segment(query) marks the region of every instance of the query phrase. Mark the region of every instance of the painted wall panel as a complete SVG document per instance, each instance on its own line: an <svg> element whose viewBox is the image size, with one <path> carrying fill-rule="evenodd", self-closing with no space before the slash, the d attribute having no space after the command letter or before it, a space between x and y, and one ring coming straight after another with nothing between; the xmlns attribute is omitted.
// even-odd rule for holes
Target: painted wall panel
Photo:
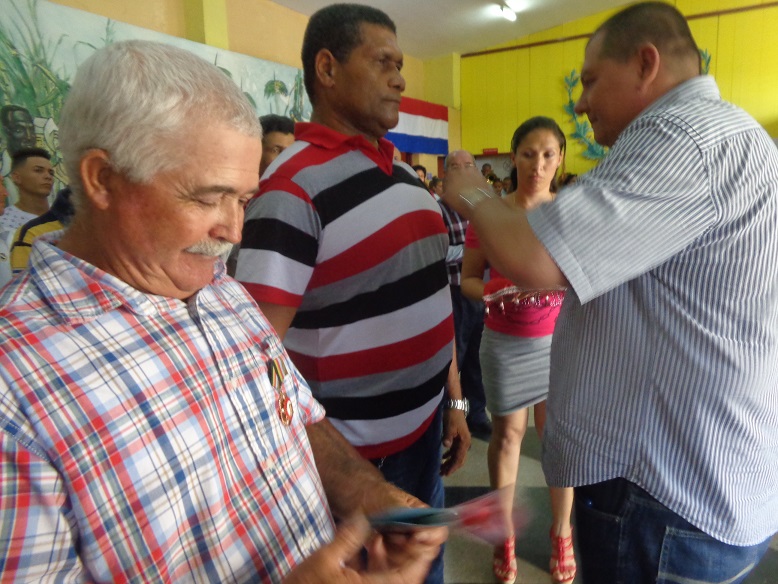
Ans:
<svg viewBox="0 0 778 584"><path fill-rule="evenodd" d="M464 148L480 153L486 142L506 133L500 133L507 120L521 121L532 115L550 112L569 134L574 128L563 108L568 99L563 78L574 69L580 74L586 39L582 39L488 55L462 58L462 94L463 98L462 139ZM752 10L699 19L690 19L690 27L700 47L711 54L710 72L717 79L723 98L742 107L764 125L772 136L778 136L778 46L773 38L778 27L778 7L760 7L760 0L677 0L676 4L683 13L691 16L721 10L756 8ZM474 89L485 85L482 71L491 71L495 64L504 64L508 54L516 54L522 63L518 75L528 76L517 84L519 90L505 89L516 98L517 108L506 102L504 110L494 109L499 106L499 100L487 97ZM565 38L590 33L616 10L610 11L565 24L561 30L557 28L516 40L514 46L555 38ZM580 157L584 148L574 142L569 144L568 170L580 173L591 167L592 163ZM580 94L580 84L573 91L574 101ZM478 67L470 66L477 59ZM477 122L478 128L470 127Z"/></svg>
<svg viewBox="0 0 778 584"><path fill-rule="evenodd" d="M230 49L235 51L298 68L302 66L300 55L302 40L308 20L307 16L266 0L228 0L227 5L227 13L230 41Z"/></svg>
<svg viewBox="0 0 778 584"><path fill-rule="evenodd" d="M130 2L123 0L50 0L55 3L100 15L115 20L186 39L186 24L184 0L134 0Z"/></svg>

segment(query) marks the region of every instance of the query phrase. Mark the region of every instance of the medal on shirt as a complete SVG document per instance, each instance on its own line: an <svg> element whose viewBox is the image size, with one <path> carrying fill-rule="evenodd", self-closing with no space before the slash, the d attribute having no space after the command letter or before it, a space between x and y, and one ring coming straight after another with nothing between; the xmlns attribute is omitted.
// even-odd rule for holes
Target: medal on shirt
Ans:
<svg viewBox="0 0 778 584"><path fill-rule="evenodd" d="M277 415L282 423L286 426L290 426L294 413L294 407L292 401L287 395L283 387L283 381L288 371L285 364L281 358L276 359L270 359L268 363L268 376L272 386L277 393L276 408Z"/></svg>

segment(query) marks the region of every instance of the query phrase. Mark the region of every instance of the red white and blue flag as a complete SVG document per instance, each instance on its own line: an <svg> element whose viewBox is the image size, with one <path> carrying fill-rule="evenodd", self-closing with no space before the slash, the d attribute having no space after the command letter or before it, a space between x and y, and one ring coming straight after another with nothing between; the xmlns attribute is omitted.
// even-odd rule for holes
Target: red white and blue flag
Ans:
<svg viewBox="0 0 778 584"><path fill-rule="evenodd" d="M399 123L393 130L386 134L386 138L391 141L401 152L448 155L448 107L412 98L403 97L400 106Z"/></svg>

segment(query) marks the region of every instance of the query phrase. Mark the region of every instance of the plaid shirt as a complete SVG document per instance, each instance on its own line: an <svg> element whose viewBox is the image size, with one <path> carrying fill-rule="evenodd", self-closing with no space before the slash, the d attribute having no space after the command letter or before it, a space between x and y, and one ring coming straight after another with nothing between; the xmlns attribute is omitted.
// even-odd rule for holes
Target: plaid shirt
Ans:
<svg viewBox="0 0 778 584"><path fill-rule="evenodd" d="M280 342L249 296L219 268L213 281L187 302L141 293L120 280L39 240L33 245L30 270L0 294L0 570L0 581L121 581L276 582L333 535L332 521L304 427L322 418L324 413L287 357ZM282 383L295 408L291 427L281 425L276 410L276 394L267 376L269 359L282 360L289 372Z"/></svg>
<svg viewBox="0 0 778 584"><path fill-rule="evenodd" d="M438 202L440 206L444 222L448 231L450 248L459 246L460 250L463 249L468 222L466 219L453 210L445 203L441 199ZM461 286L462 253L453 254L451 248L447 257L447 268L450 286Z"/></svg>

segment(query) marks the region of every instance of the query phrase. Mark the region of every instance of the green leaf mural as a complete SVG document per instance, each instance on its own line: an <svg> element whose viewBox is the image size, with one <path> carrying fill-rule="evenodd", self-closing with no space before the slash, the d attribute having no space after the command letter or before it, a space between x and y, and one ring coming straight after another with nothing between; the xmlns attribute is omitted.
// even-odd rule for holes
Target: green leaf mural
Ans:
<svg viewBox="0 0 778 584"><path fill-rule="evenodd" d="M55 172L55 190L68 183L60 157L58 135L59 113L78 65L95 51L120 40L139 38L168 43L190 51L213 63L226 75L238 84L258 115L273 113L288 115L296 121L304 121L310 118L312 108L305 91L301 69L247 56L112 20L92 13L40 0L0 0L0 109L4 108L5 127L0 127L0 177L14 200L16 190L10 179L11 150L34 145L45 148L52 153ZM25 131L23 138L13 138L21 125L35 128L32 132Z"/></svg>
<svg viewBox="0 0 778 584"><path fill-rule="evenodd" d="M605 148L595 142L589 122L580 118L574 111L575 101L573 97L573 93L580 81L580 76L574 68L564 79L568 99L563 108L574 127L574 131L569 136L585 147L581 155L588 160L599 160L603 158L606 152Z"/></svg>

